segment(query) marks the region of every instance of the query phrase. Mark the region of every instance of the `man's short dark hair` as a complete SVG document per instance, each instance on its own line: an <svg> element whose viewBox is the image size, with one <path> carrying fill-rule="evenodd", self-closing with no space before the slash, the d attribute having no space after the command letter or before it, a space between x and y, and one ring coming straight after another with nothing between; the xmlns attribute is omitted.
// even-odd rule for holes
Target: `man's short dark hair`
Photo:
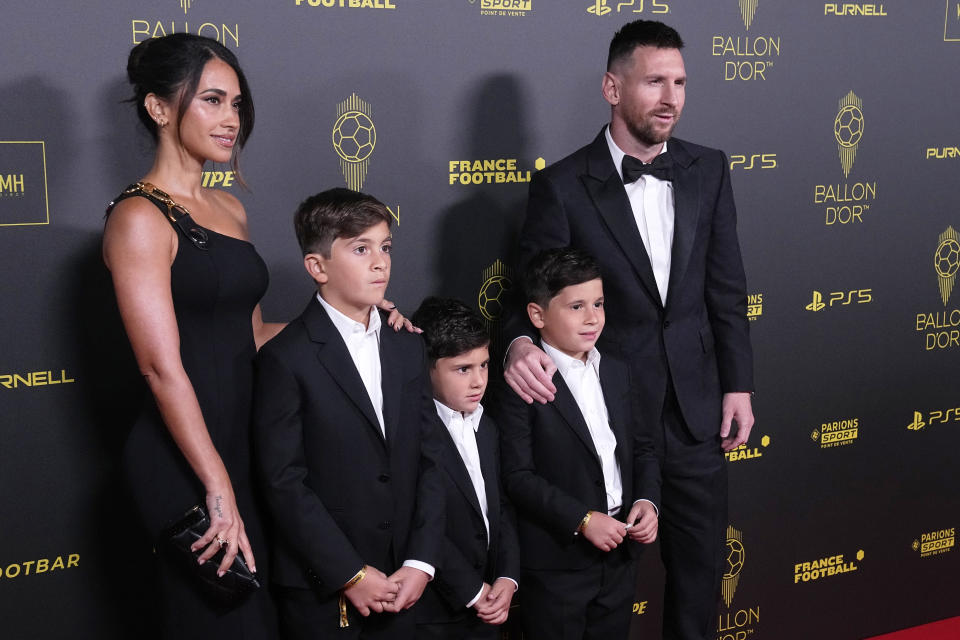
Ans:
<svg viewBox="0 0 960 640"><path fill-rule="evenodd" d="M614 64L631 56L636 48L642 46L651 46L663 49L682 49L684 45L683 41L677 31L671 27L659 21L641 20L636 20L625 25L615 34L610 44L607 66L609 72Z"/></svg>
<svg viewBox="0 0 960 640"><path fill-rule="evenodd" d="M413 324L423 330L422 336L425 342L428 356L433 366L439 358L455 357L467 352L490 344L490 335L483 321L476 312L459 300L450 298L443 298L431 296L424 300L410 319Z"/></svg>
<svg viewBox="0 0 960 640"><path fill-rule="evenodd" d="M365 230L385 221L389 228L392 218L385 205L372 196L345 188L334 188L319 193L308 198L299 205L294 217L295 232L303 254L317 253L329 259L334 239L357 237Z"/></svg>
<svg viewBox="0 0 960 640"><path fill-rule="evenodd" d="M589 254L581 250L570 247L543 250L535 255L528 265L523 277L523 286L527 301L546 308L550 302L562 289L601 278L600 268L596 260Z"/></svg>

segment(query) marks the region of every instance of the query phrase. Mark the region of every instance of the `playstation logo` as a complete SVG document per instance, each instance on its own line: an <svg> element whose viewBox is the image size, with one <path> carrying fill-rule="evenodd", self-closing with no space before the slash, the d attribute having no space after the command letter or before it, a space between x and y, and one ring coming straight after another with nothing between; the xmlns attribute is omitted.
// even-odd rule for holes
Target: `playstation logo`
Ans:
<svg viewBox="0 0 960 640"><path fill-rule="evenodd" d="M818 291L814 290L813 295L812 302L806 305L805 308L807 311L817 312L825 308L826 305L822 302L823 298L822 294Z"/></svg>
<svg viewBox="0 0 960 640"><path fill-rule="evenodd" d="M914 410L914 419L912 423L907 426L907 429L914 431L918 431L924 428L927 425L923 419L923 413Z"/></svg>
<svg viewBox="0 0 960 640"><path fill-rule="evenodd" d="M595 0L595 2L587 8L587 12L600 17L609 14L612 10L607 4L608 0Z"/></svg>

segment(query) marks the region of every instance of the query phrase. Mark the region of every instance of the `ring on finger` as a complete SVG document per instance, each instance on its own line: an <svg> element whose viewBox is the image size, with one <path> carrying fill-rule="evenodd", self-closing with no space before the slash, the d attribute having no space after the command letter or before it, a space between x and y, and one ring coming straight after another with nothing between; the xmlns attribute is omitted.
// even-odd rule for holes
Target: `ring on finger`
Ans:
<svg viewBox="0 0 960 640"><path fill-rule="evenodd" d="M222 547L228 544L228 540L220 536L217 536L216 540L220 547Z"/></svg>

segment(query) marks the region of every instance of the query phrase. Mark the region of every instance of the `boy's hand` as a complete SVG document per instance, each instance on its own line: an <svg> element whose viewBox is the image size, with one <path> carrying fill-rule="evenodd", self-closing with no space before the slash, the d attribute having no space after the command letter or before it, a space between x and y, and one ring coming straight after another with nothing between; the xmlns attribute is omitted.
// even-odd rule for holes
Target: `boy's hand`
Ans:
<svg viewBox="0 0 960 640"><path fill-rule="evenodd" d="M486 602L487 595L490 593L491 587L488 583L484 582L482 584L480 596L477 600L472 606L478 613L478 616L481 607L485 606Z"/></svg>
<svg viewBox="0 0 960 640"><path fill-rule="evenodd" d="M412 606L419 600L430 578L428 574L418 569L404 566L387 578L398 585L399 589L395 600L384 604L384 610L392 612L399 612Z"/></svg>
<svg viewBox="0 0 960 640"><path fill-rule="evenodd" d="M504 578L498 578L491 588L484 584L485 591L474 606L478 616L483 622L492 625L501 625L507 620L512 599L516 586L511 580Z"/></svg>
<svg viewBox="0 0 960 640"><path fill-rule="evenodd" d="M625 524L601 512L594 511L582 533L586 539L592 543L595 547L605 552L609 552L621 543L626 535L626 528Z"/></svg>
<svg viewBox="0 0 960 640"><path fill-rule="evenodd" d="M649 502L644 499L635 503L630 512L627 518L628 528L627 533L631 540L645 544L651 544L656 538L658 530L658 518L654 506Z"/></svg>
<svg viewBox="0 0 960 640"><path fill-rule="evenodd" d="M373 567L368 566L364 577L358 582L343 591L345 595L362 616L366 617L370 615L371 610L378 613L386 610L386 605L393 602L398 596L399 588L397 584L387 578L384 573Z"/></svg>

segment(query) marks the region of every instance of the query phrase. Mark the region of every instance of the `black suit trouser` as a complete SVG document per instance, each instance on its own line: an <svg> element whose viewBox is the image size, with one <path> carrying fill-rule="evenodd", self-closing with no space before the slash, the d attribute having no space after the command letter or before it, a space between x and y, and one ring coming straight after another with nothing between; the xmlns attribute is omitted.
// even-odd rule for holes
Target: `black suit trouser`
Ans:
<svg viewBox="0 0 960 640"><path fill-rule="evenodd" d="M416 640L497 640L500 636L500 627L487 624L480 620L472 609L465 618L447 623L424 623L416 625Z"/></svg>
<svg viewBox="0 0 960 640"><path fill-rule="evenodd" d="M524 640L627 640L635 592L635 564L622 546L604 555L595 565L579 570L557 571L525 569L521 571L520 589L517 594ZM622 545L637 544L625 539Z"/></svg>
<svg viewBox="0 0 960 640"><path fill-rule="evenodd" d="M715 638L716 612L724 566L725 533L728 515L728 487L726 462L720 443L719 432L720 424L716 425L717 436L700 443L692 437L681 415L672 383L668 385L660 430L662 458L662 486L659 528L661 555L666 571L663 620L663 640L706 640Z"/></svg>

